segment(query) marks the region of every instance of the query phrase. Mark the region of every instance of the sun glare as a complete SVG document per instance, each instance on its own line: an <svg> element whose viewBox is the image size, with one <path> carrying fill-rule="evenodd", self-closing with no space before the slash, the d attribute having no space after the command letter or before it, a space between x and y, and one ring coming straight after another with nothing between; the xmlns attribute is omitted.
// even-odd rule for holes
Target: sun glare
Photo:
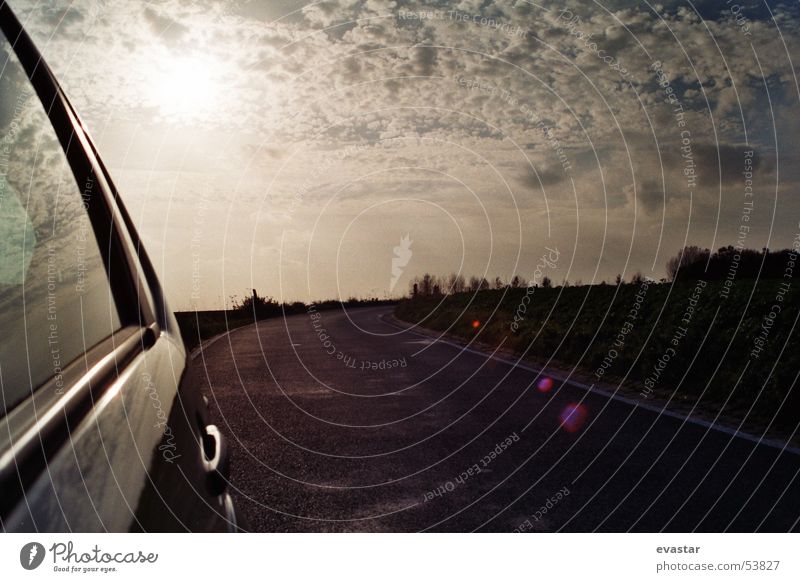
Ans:
<svg viewBox="0 0 800 582"><path fill-rule="evenodd" d="M193 55L174 58L167 61L162 60L160 69L153 80L149 93L149 105L156 107L166 119L185 121L198 118L211 113L215 106L219 95L219 79L222 68L213 58Z"/></svg>

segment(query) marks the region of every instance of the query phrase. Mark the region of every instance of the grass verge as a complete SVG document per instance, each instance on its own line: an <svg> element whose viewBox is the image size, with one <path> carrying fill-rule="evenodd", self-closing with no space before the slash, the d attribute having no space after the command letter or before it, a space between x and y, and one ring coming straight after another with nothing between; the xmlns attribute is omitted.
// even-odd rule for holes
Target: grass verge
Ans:
<svg viewBox="0 0 800 582"><path fill-rule="evenodd" d="M795 385L800 368L800 343L796 326L798 315L798 292L782 286L780 281L740 281L726 293L723 283L687 281L672 285L654 283L525 289L499 289L437 297L418 297L404 301L395 308L396 318L493 347L499 346L538 364L549 361L552 368L575 370L591 381L622 385L623 390L644 399L671 399L682 407L696 406L707 415L719 413L727 419L746 419L746 424L788 439L800 423L800 389Z"/></svg>

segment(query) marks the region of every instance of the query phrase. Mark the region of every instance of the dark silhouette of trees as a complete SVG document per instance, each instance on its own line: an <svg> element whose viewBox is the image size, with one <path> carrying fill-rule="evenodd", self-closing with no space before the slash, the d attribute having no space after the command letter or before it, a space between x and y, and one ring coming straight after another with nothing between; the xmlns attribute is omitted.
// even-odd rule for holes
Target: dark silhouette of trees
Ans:
<svg viewBox="0 0 800 582"><path fill-rule="evenodd" d="M787 263L795 258L797 253L789 248L772 252L765 248L760 251L754 249L738 248L728 245L715 252L695 246L686 247L675 256L671 257L665 264L669 281L702 279L710 281L718 281L728 279L779 279L783 277Z"/></svg>
<svg viewBox="0 0 800 582"><path fill-rule="evenodd" d="M263 297L258 295L254 288L253 294L240 299L236 297L231 297L232 310L247 314L252 314L256 317L266 317L273 316L280 313L282 306L271 297Z"/></svg>
<svg viewBox="0 0 800 582"><path fill-rule="evenodd" d="M667 262L666 268L668 279L672 281L676 279L680 270L683 270L682 276L688 275L688 270L696 271L698 266L703 266L700 268L705 268L705 263L709 260L710 251L696 246L687 246L675 256L670 258ZM700 278L696 276L686 278Z"/></svg>
<svg viewBox="0 0 800 582"><path fill-rule="evenodd" d="M413 277L409 283L409 289L412 297L438 296L444 294L450 295L467 292L477 292L491 289L492 285L485 277L471 276L468 281L463 275L455 273L445 276L438 276L425 273L424 275ZM494 279L494 288L503 290L506 286L499 276ZM519 285L525 285L525 280L518 276L516 280Z"/></svg>
<svg viewBox="0 0 800 582"><path fill-rule="evenodd" d="M461 293L466 290L466 285L464 276L460 274L453 273L448 277L446 285L449 294Z"/></svg>
<svg viewBox="0 0 800 582"><path fill-rule="evenodd" d="M433 291L433 283L431 275L427 273L425 273L422 278L420 289L422 295L431 295Z"/></svg>
<svg viewBox="0 0 800 582"><path fill-rule="evenodd" d="M797 259L798 250L786 249L776 251L739 248L730 245L714 251L696 246L687 246L666 262L667 277L658 281L662 283L679 280L690 280L723 281L727 279L783 279L788 264ZM449 295L467 292L474 293L486 290L523 289L529 284L525 278L515 274L507 284L499 275L490 280L482 277L472 276L467 279L460 273L441 276L426 274L412 278L409 284L409 290L412 297L419 297ZM646 280L641 271L637 271L630 277L631 284L640 285ZM546 289L553 288L553 280L545 275L537 286ZM245 298L239 309L252 310L252 298ZM621 274L617 274L613 282L618 286L626 284ZM271 311L275 306L266 298L268 305L260 306L261 310ZM570 283L565 279L562 283L562 287L569 287ZM582 282L578 280L574 285L581 286ZM607 285L605 280L598 285Z"/></svg>

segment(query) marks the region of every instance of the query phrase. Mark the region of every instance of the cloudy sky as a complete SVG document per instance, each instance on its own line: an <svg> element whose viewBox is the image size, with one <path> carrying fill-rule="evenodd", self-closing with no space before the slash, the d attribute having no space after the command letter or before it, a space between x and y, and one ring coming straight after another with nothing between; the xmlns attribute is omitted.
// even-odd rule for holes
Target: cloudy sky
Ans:
<svg viewBox="0 0 800 582"><path fill-rule="evenodd" d="M715 248L736 243L744 224L746 247L788 247L800 228L800 168L796 141L800 131L800 91L793 63L800 62L800 11L796 2L549 2L471 0L416 3L383 0L136 2L109 0L35 2L11 1L92 133L136 221L176 309L218 307L253 287L277 298L303 300L406 292L409 277L426 272L530 278L546 248L558 249L559 261L546 273L554 280L597 282L636 272L662 278L666 260L686 243ZM412 240L399 277L392 286L392 259L402 237ZM753 166L751 197L743 172Z"/></svg>

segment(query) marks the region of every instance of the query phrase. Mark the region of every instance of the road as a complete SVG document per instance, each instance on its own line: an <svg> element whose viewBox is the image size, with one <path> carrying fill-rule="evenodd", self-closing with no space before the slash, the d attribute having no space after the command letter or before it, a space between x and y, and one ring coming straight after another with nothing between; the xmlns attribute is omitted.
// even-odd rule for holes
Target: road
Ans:
<svg viewBox="0 0 800 582"><path fill-rule="evenodd" d="M266 321L233 331L208 345L195 360L204 376L215 420L230 440L232 459L231 485L238 511L254 531L508 531L797 531L800 514L800 455L689 421L679 415L666 415L559 381L539 387L543 374L401 328L386 319L389 307L313 313Z"/></svg>

